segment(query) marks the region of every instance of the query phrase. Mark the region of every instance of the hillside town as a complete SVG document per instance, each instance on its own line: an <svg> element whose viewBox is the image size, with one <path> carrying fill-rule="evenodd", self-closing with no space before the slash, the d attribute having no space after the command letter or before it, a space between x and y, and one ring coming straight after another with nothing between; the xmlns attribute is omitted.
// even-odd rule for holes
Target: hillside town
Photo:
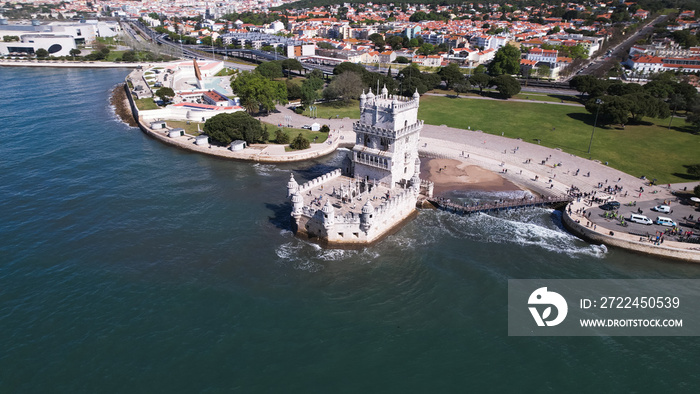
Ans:
<svg viewBox="0 0 700 394"><path fill-rule="evenodd" d="M468 74L481 65L489 65L500 48L510 44L521 51L519 75L556 80L569 77L594 56L606 56L607 42L633 31L663 10L647 10L652 3L614 1L604 2L574 2L518 8L507 3L464 3L459 5L350 3L302 8L305 3L235 1L231 2L184 1L162 2L41 0L26 2L6 2L0 9L0 36L0 56L45 55L57 57L80 54L79 50L89 49L96 39L114 37L121 31L119 20L138 20L178 42L224 48L245 48L270 51L305 62L332 65L349 62L379 67L412 63L430 69L456 63ZM697 71L700 61L695 32L699 24L693 10L684 10L655 28L656 33L667 32L649 42L638 42L623 63L626 71L619 76L639 79L663 70ZM679 42L686 35L694 39Z"/></svg>

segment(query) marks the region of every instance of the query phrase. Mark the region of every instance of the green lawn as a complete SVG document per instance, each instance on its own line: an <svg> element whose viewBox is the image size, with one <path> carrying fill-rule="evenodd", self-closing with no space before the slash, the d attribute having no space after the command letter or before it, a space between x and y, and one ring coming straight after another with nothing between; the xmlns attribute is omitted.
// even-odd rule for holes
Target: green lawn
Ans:
<svg viewBox="0 0 700 394"><path fill-rule="evenodd" d="M352 100L346 104L342 101L326 103L319 103L314 106L318 106L317 113L317 118L316 120L319 124L323 124L323 119L336 118L337 114L339 118L350 117L348 118L358 119L360 115L359 106L359 101L355 100ZM309 116L309 111L307 108L302 115Z"/></svg>
<svg viewBox="0 0 700 394"><path fill-rule="evenodd" d="M276 125L271 124L266 122L262 122L263 124L267 124L267 128L271 139L270 143L275 143L274 141L276 130L281 129L290 136L290 140L292 140L300 133L312 143L322 143L326 141L328 137L328 133L317 131L317 132L305 129L282 127L281 128ZM318 137L316 141L313 140Z"/></svg>
<svg viewBox="0 0 700 394"><path fill-rule="evenodd" d="M116 60L114 59L121 58L123 54L126 51L110 51L107 55L105 61L106 61L112 62Z"/></svg>
<svg viewBox="0 0 700 394"><path fill-rule="evenodd" d="M154 102L153 98L141 98L143 99L139 99L135 100L136 107L140 110L146 110L159 109L158 105Z"/></svg>
<svg viewBox="0 0 700 394"><path fill-rule="evenodd" d="M193 122L189 122L181 121L177 121L167 120L166 123L171 128L183 128L187 134L194 136L198 136L201 132L197 130L199 124L199 129L203 131L204 123L201 124Z"/></svg>
<svg viewBox="0 0 700 394"><path fill-rule="evenodd" d="M564 95L529 92L522 92L512 97L516 99L539 101L556 102L572 103L581 104L579 97L575 95ZM453 96L458 96L455 91L443 89L434 89L429 91L429 93L436 94L441 94ZM484 89L484 96L501 99L496 89ZM478 89L473 89L469 92L465 93L460 93L458 97L476 97L480 96Z"/></svg>
<svg viewBox="0 0 700 394"><path fill-rule="evenodd" d="M533 103L451 98L432 96L422 96L418 117L429 124L439 125L444 124L451 127L476 130L482 130L487 133L534 142L539 139L544 146L560 149L578 156L596 159L622 171L635 176L645 175L648 179L657 178L660 183L689 181L684 176L686 169L682 166L699 162L700 136L691 134L683 119L674 119L674 126L669 132L667 128L669 120L644 119L655 123L651 125L628 125L625 129L597 127L590 156L587 152L593 126L594 116L581 107Z"/></svg>
<svg viewBox="0 0 700 394"><path fill-rule="evenodd" d="M224 68L218 72L215 76L219 77L222 76L228 76L236 74L237 70L238 69L228 68Z"/></svg>

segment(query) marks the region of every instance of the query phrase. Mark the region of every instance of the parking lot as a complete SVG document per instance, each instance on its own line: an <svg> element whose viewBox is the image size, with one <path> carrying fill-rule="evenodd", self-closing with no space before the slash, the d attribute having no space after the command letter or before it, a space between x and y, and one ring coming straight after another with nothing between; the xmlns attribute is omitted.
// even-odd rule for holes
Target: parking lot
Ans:
<svg viewBox="0 0 700 394"><path fill-rule="evenodd" d="M590 212L590 221L595 224L608 228L614 231L616 230L638 235L654 235L658 232L664 232L672 229L672 227L655 224L647 225L633 222L629 220L631 214L640 214L645 216L655 222L658 216L670 218L678 224L681 232L693 230L691 227L683 226L688 222L689 215L693 217L692 222L697 223L700 216L700 212L696 206L688 204L683 204L677 200L666 200L672 211L671 213L656 212L650 208L660 205L664 205L664 199L654 199L656 200L636 202L636 205L630 205L622 204L617 210L607 211L600 208L601 204L595 204L591 207L586 209L586 212ZM618 217L606 218L605 216L606 212L618 213ZM622 225L620 218L624 218L625 227ZM693 229L696 234L700 233L700 229Z"/></svg>

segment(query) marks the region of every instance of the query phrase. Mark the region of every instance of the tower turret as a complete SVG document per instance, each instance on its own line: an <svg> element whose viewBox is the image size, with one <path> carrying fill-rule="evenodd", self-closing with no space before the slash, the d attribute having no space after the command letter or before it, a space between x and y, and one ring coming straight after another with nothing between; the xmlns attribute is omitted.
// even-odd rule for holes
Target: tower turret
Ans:
<svg viewBox="0 0 700 394"><path fill-rule="evenodd" d="M300 191L296 191L292 196L292 207L293 205L291 216L295 218L295 219L299 219L301 216L303 212L303 208L304 204L303 198L299 192Z"/></svg>
<svg viewBox="0 0 700 394"><path fill-rule="evenodd" d="M412 97L414 100L419 101L420 97L420 95L417 90L417 87Z"/></svg>
<svg viewBox="0 0 700 394"><path fill-rule="evenodd" d="M295 179L293 173L290 173L290 180L288 181L287 188L288 189L287 198L288 198L292 197L294 193L298 191L298 184Z"/></svg>
<svg viewBox="0 0 700 394"><path fill-rule="evenodd" d="M420 160L417 156L415 161L414 168L414 173L411 179L411 186L414 190L415 192L419 192L420 190Z"/></svg>
<svg viewBox="0 0 700 394"><path fill-rule="evenodd" d="M360 108L362 108L365 106L367 98L367 96L364 91L364 88L362 92L362 93L359 98L360 100Z"/></svg>
<svg viewBox="0 0 700 394"><path fill-rule="evenodd" d="M366 97L368 101L370 101L374 100L375 96L372 92L371 88L370 87L369 92Z"/></svg>
<svg viewBox="0 0 700 394"><path fill-rule="evenodd" d="M331 200L327 200L325 204L322 208L322 210L324 217L324 227L328 229L334 225L334 212L335 210L330 201Z"/></svg>
<svg viewBox="0 0 700 394"><path fill-rule="evenodd" d="M370 229L372 225L374 208L373 207L369 200L362 206L362 212L360 216L360 229L366 233Z"/></svg>
<svg viewBox="0 0 700 394"><path fill-rule="evenodd" d="M383 98L388 98L388 88L387 90L386 86L385 84L381 91L381 94Z"/></svg>

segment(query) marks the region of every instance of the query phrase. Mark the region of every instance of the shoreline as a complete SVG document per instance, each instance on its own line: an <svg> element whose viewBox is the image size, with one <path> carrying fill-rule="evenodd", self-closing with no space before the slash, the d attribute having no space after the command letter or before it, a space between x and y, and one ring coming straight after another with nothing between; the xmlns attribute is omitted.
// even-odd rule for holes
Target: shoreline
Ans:
<svg viewBox="0 0 700 394"><path fill-rule="evenodd" d="M0 67L41 67L64 68L130 68L134 69L140 66L145 67L149 66L150 63L126 63L91 61L76 61L54 60L31 61L21 60L0 60Z"/></svg>
<svg viewBox="0 0 700 394"><path fill-rule="evenodd" d="M463 142L456 143L449 140L421 137L421 141L426 141L419 151L426 160L424 165L429 177L436 180L436 195L451 190L480 190L495 191L526 190L542 195L565 194L571 185L575 186L585 179L590 184L590 177L576 176L568 171L557 179L551 166L536 166L513 155L509 157L506 151L499 159L479 145L472 146ZM124 108L123 115L129 111L143 132L167 144L191 151L222 158L253 162L276 163L303 161L328 155L339 147L352 146L354 139L351 127L333 134L334 140L322 152L270 155L263 154L267 146L259 146L254 153L236 153L224 148L213 149L195 145L193 137L183 137L171 138L147 127L134 115L138 114L127 86L122 84L130 108ZM689 262L700 262L700 251L695 250L691 244L674 243L676 247L671 247L670 242L661 247L640 244L632 234L621 233L630 237L613 237L606 235L610 230L601 225L599 229L586 228L581 221L569 217L568 209L564 209L565 228L571 233L585 240L646 254L652 256ZM611 179L624 177L630 182L641 183L636 178L598 163L587 161L581 158L574 158L582 167L606 169ZM573 156L538 146L533 146L536 150L549 153L554 162L571 160ZM495 136L481 137L495 139L501 144L519 144L526 148L532 144L506 139L500 140ZM622 201L634 199L610 194L607 198L614 198ZM454 163L455 168L443 173L438 168L448 169ZM287 109L283 107L277 117L283 116ZM593 187L581 184L582 191ZM671 197L670 192L655 197ZM443 129L444 125L427 127ZM462 130L467 137L471 132ZM439 173L430 174L431 169ZM658 193L649 189L648 193ZM354 121L346 118L342 121ZM635 190L631 186L626 190ZM600 197L607 196L601 192ZM555 159L552 155L561 156ZM571 203L569 207L578 205ZM513 152L519 151L518 146Z"/></svg>
<svg viewBox="0 0 700 394"><path fill-rule="evenodd" d="M435 158L423 158L421 161L421 178L430 181L434 183L434 195L439 196L454 191L473 191L477 190L482 191L496 192L507 191L521 191L526 190L512 181L505 178L499 174L472 164L465 163L455 159Z"/></svg>
<svg viewBox="0 0 700 394"><path fill-rule="evenodd" d="M311 144L311 148L300 151L286 152L283 145L256 144L239 151L232 151L226 147L211 145L213 144L201 145L195 144L195 137L187 134L177 137L169 137L164 131L160 132L150 128L139 118L135 103L126 83L122 83L118 86L125 94L128 104L126 108L120 106L119 114L121 119L133 119L137 127L147 135L167 144L178 148L219 158L251 162L272 163L298 162L322 157L335 152L337 148L347 146L342 136L329 133L328 139L323 143ZM115 99L115 104L120 103L119 99ZM130 120L125 123L130 124Z"/></svg>

